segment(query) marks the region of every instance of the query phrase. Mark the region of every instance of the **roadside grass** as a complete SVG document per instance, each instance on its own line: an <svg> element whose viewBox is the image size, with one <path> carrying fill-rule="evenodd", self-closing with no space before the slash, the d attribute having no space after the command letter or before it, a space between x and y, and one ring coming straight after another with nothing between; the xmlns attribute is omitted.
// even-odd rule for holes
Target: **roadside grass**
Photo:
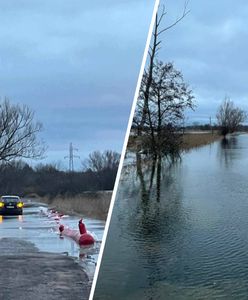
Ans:
<svg viewBox="0 0 248 300"><path fill-rule="evenodd" d="M49 205L47 206L54 208L59 211L66 214L77 215L81 216L83 215L90 218L95 218L103 220L106 220L111 199L112 191L99 191L95 192L85 192L78 195L72 196L67 195L63 196L59 195L53 198L46 197L42 197L36 200L43 202Z"/></svg>

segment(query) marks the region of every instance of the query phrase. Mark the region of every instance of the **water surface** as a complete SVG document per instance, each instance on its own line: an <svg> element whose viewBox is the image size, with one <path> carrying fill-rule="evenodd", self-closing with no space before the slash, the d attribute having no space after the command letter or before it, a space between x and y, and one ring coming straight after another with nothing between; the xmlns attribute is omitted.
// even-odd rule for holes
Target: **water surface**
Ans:
<svg viewBox="0 0 248 300"><path fill-rule="evenodd" d="M121 178L97 284L94 299L232 299L248 299L248 135L238 135L230 138L227 142L219 141L213 144L189 152L183 155L181 161L170 166L166 163L162 163L161 167L157 164L154 169L151 163L141 163L138 156L128 154Z"/></svg>
<svg viewBox="0 0 248 300"><path fill-rule="evenodd" d="M34 204L30 204L23 208L23 215L17 216L0 216L0 238L17 238L31 242L41 251L57 253L64 253L74 258L85 270L90 278L91 279L94 273L95 267L97 261L99 249L99 245L94 248L89 254L88 258L80 259L79 254L80 250L78 245L74 241L69 238L59 238L58 229L58 223L53 218L49 218L40 212L43 211L47 211L47 206ZM103 221L94 219L84 218L85 225L89 231L94 233L99 241L101 241L105 224ZM60 223L74 229L78 229L78 223L79 217L68 215L61 219Z"/></svg>

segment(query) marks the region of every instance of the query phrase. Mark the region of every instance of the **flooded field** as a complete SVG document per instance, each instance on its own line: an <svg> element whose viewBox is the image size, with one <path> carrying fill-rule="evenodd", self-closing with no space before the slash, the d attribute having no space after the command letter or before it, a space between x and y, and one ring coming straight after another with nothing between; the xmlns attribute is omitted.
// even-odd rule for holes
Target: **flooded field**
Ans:
<svg viewBox="0 0 248 300"><path fill-rule="evenodd" d="M96 246L89 254L87 258L79 259L79 246L72 240L68 238L59 239L58 228L58 223L52 218L47 217L42 212L46 212L47 208L45 205L26 202L27 204L22 215L18 216L0 216L0 238L17 238L26 241L32 242L39 250L54 253L62 253L73 257L83 267L90 278L93 276L103 233L105 222L98 220L84 218L84 221L88 230L96 235L98 242ZM78 229L78 223L79 217L71 216L64 216L59 222L74 229Z"/></svg>
<svg viewBox="0 0 248 300"><path fill-rule="evenodd" d="M218 141L213 144L194 150L184 154L181 161L169 166L165 161L160 165L155 165L148 163L142 164L137 155L129 154L124 167L121 178L99 275L94 299L219 299L247 299L248 291L248 157L248 135L231 136L227 141Z"/></svg>

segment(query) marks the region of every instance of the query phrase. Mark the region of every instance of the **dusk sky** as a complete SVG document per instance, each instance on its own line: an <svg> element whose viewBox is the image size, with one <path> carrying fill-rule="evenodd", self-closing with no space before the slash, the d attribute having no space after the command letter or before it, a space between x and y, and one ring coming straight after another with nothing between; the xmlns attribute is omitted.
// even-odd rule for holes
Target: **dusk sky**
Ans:
<svg viewBox="0 0 248 300"><path fill-rule="evenodd" d="M248 16L248 2L244 0L231 1L231 0L206 1L190 0L188 6L190 13L175 27L163 35L163 42L160 57L163 61L172 61L177 69L182 71L186 82L190 85L194 92L197 108L195 112L188 114L188 122L200 121L204 121L208 122L210 116L215 117L217 108L227 95L239 106L248 111L248 92L247 88L248 68L248 28L247 24ZM184 0L174 1L165 1L161 0L160 5L164 4L168 12L163 24L168 25L173 20L180 16L184 6Z"/></svg>
<svg viewBox="0 0 248 300"><path fill-rule="evenodd" d="M57 0L52 1L46 0L9 0L0 2L0 17L1 21L0 34L0 96L9 98L12 103L20 103L27 104L35 113L36 119L43 123L44 129L41 135L48 147L46 162L56 162L60 160L66 166L64 156L68 154L68 149L70 141L79 150L77 154L84 160L92 150L104 150L109 149L121 151L142 59L155 0L90 1L72 0L73 1ZM74 162L80 167L80 161Z"/></svg>

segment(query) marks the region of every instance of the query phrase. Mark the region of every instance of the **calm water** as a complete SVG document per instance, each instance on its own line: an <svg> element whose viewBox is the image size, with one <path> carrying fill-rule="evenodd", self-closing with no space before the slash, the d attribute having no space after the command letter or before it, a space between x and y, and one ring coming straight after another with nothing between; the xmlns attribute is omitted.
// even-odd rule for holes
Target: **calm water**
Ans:
<svg viewBox="0 0 248 300"><path fill-rule="evenodd" d="M240 135L229 139L228 143L218 142L183 155L182 161L170 167L164 163L160 171L148 164L128 166L132 158L127 159L128 163L124 167L111 222L94 299L248 299L248 135Z"/></svg>

